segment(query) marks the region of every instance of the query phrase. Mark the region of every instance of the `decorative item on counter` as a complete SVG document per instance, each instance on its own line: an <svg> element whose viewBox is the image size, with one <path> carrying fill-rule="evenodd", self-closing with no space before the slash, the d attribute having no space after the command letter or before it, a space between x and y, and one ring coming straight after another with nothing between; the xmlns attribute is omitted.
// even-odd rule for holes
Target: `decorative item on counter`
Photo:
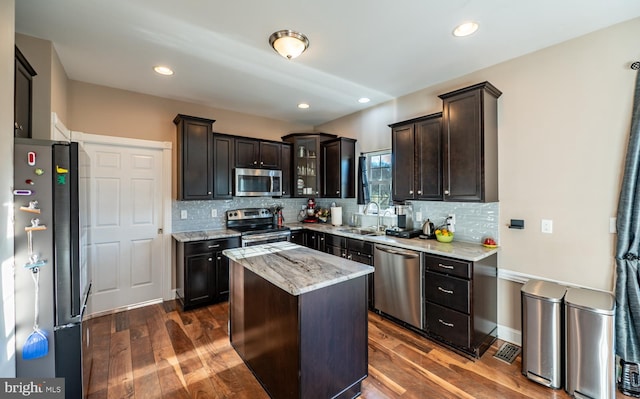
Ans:
<svg viewBox="0 0 640 399"><path fill-rule="evenodd" d="M452 242L454 237L454 233L450 231L445 227L441 227L435 230L435 232L436 240L440 242L447 243L448 243Z"/></svg>
<svg viewBox="0 0 640 399"><path fill-rule="evenodd" d="M323 208L318 208L316 212L316 216L320 222L326 223L328 220L331 214L329 209Z"/></svg>
<svg viewBox="0 0 640 399"><path fill-rule="evenodd" d="M483 241L483 246L489 248L497 248L498 245L497 244L495 240L491 237L486 237Z"/></svg>

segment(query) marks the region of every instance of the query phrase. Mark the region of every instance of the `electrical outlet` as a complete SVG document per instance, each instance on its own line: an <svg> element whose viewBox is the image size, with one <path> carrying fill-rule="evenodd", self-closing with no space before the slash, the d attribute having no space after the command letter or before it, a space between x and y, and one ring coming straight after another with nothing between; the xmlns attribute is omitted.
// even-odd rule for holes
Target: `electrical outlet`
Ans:
<svg viewBox="0 0 640 399"><path fill-rule="evenodd" d="M187 210L182 210L181 209L180 214L181 219L187 219L188 215L188 214Z"/></svg>
<svg viewBox="0 0 640 399"><path fill-rule="evenodd" d="M214 218L218 216L217 211L217 209L211 209L211 217Z"/></svg>
<svg viewBox="0 0 640 399"><path fill-rule="evenodd" d="M448 216L451 218L450 221L451 224L455 225L456 223L456 215L454 214L449 214Z"/></svg>
<svg viewBox="0 0 640 399"><path fill-rule="evenodd" d="M553 221L548 219L542 219L541 222L541 231L542 233L551 234L553 231Z"/></svg>
<svg viewBox="0 0 640 399"><path fill-rule="evenodd" d="M421 222L422 220L422 212L420 211L416 211L415 214L415 219L417 222Z"/></svg>

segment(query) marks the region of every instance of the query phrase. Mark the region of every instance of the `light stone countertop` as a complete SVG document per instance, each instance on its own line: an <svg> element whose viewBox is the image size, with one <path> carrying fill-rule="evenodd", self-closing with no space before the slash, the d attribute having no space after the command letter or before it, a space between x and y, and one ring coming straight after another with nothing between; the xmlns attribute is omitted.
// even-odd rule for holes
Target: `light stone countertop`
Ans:
<svg viewBox="0 0 640 399"><path fill-rule="evenodd" d="M311 230L353 238L370 242L423 252L429 254L445 256L468 261L479 261L498 252L500 248L486 248L482 244L459 241L454 238L453 242L449 243L441 243L434 239L425 239L415 238L409 239L383 235L363 235L341 231L350 227L348 226L334 226L330 224L318 223L295 223L286 225L291 228L305 228Z"/></svg>
<svg viewBox="0 0 640 399"><path fill-rule="evenodd" d="M498 252L500 248L487 248L478 243L472 243L454 240L452 243L441 243L434 239L429 240L417 238L408 239L382 235L363 235L346 232L341 230L348 229L348 226L334 226L330 224L318 223L291 223L285 225L293 230L306 229L362 240L370 242L423 252L430 254L445 256L470 261L479 261ZM175 240L182 242L216 239L234 237L239 237L241 234L233 230L225 229L213 230L173 233L172 236Z"/></svg>
<svg viewBox="0 0 640 399"><path fill-rule="evenodd" d="M240 233L236 231L227 229L220 229L216 230L208 230L176 233L172 233L172 237L177 241L184 242L206 240L226 238L233 237L240 237Z"/></svg>
<svg viewBox="0 0 640 399"><path fill-rule="evenodd" d="M369 266L288 242L278 242L242 248L227 249L222 252L225 256L285 291L293 295L299 295L351 279L363 276L374 272L374 268Z"/></svg>

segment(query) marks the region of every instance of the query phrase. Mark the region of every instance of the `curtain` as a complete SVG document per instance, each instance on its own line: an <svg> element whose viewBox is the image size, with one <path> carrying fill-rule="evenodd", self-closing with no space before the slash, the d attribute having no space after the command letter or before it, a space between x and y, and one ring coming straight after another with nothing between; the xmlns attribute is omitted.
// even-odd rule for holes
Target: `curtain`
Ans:
<svg viewBox="0 0 640 399"><path fill-rule="evenodd" d="M359 158L358 166L358 170L357 199L357 204L364 205L368 203L370 199L370 195L369 191L367 175L367 160L366 156L362 155Z"/></svg>
<svg viewBox="0 0 640 399"><path fill-rule="evenodd" d="M630 134L617 215L617 227L616 268L617 272L616 285L616 312L615 316L616 344L616 354L625 362L640 363L640 205L640 73L636 77L635 91Z"/></svg>

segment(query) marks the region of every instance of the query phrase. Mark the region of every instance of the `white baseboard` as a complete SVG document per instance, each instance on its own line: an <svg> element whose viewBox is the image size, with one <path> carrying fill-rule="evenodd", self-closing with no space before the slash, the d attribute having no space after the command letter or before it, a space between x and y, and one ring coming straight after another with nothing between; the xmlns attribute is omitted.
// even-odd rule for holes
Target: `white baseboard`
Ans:
<svg viewBox="0 0 640 399"><path fill-rule="evenodd" d="M522 335L520 330L513 329L509 327L498 325L498 338L505 341L521 346L522 344Z"/></svg>
<svg viewBox="0 0 640 399"><path fill-rule="evenodd" d="M99 312L84 316L84 319L87 320L98 317L112 314L143 307L163 302L163 298L158 298L152 300L130 305L120 307Z"/></svg>

